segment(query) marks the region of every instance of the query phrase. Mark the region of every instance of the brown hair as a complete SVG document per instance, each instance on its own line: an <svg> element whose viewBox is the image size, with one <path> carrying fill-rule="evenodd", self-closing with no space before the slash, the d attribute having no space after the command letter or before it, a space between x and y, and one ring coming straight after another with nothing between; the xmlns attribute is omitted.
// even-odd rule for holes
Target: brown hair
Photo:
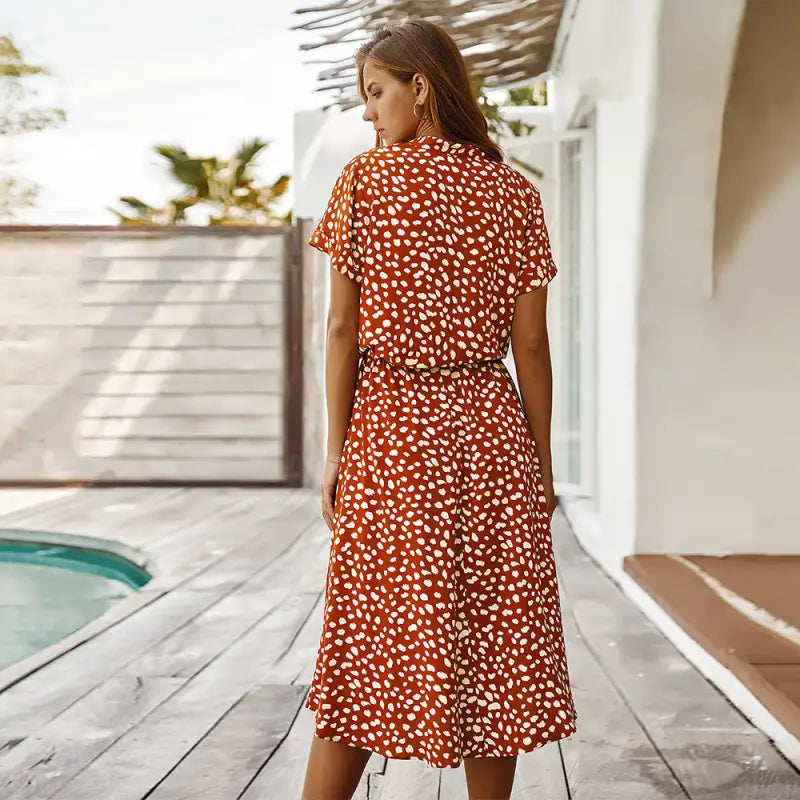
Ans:
<svg viewBox="0 0 800 800"><path fill-rule="evenodd" d="M494 160L504 161L503 150L488 136L488 124L475 95L465 61L452 37L440 26L422 19L412 19L400 24L380 27L374 31L370 40L359 47L354 57L358 75L358 89L365 103L367 98L363 83L363 68L367 60L407 84L417 72L425 75L430 85L427 113L450 141L473 144ZM376 145L380 145L380 138L376 135Z"/></svg>

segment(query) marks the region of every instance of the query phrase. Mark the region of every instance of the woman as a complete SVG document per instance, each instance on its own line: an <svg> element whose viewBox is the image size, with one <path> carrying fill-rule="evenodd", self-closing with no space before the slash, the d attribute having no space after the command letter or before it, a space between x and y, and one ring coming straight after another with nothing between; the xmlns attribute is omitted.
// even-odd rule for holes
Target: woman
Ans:
<svg viewBox="0 0 800 800"><path fill-rule="evenodd" d="M550 447L552 378L545 318L547 283L556 275L538 189L503 160L472 91L465 64L452 38L435 24L416 20L378 31L355 55L359 88L366 105L363 118L377 130L376 146L345 164L309 244L329 254L331 287L326 346L328 444L322 491L323 517L332 532L323 625L312 684L304 706L315 712L315 726L305 780L303 800L350 798L372 752L392 758L417 758L434 767L457 766L463 761L471 800L499 800L510 796L517 755L575 733L576 723L564 649L550 523L555 508ZM502 362L511 344L522 397Z"/></svg>

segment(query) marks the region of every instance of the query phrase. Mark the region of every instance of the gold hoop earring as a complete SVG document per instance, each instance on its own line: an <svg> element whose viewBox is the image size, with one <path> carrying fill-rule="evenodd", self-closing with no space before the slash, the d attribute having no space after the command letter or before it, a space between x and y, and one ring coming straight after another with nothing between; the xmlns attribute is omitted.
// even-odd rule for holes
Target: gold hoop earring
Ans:
<svg viewBox="0 0 800 800"><path fill-rule="evenodd" d="M414 114L415 118L416 118L421 121L423 118L424 113L422 108L423 107L418 104L415 103L412 110ZM422 116L417 116L416 110L419 106Z"/></svg>

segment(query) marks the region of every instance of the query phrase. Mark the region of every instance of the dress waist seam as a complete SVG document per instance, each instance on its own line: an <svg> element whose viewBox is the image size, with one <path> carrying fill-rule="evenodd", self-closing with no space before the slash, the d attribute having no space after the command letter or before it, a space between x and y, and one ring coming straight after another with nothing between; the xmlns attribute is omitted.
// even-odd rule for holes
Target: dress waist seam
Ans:
<svg viewBox="0 0 800 800"><path fill-rule="evenodd" d="M363 365L371 358L376 358L381 360L392 368L408 370L417 372L447 370L453 370L473 366L496 363L503 364L504 359L500 357L474 360L454 364L418 365L412 365L398 364L390 361L376 352L372 347L368 347L360 353L360 364Z"/></svg>

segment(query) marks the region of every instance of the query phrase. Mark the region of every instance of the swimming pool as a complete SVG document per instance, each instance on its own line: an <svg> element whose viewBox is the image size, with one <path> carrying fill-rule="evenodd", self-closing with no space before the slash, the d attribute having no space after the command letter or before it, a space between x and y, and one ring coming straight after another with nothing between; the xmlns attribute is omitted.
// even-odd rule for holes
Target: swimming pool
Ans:
<svg viewBox="0 0 800 800"><path fill-rule="evenodd" d="M91 542L92 546L68 544L69 540L87 542L86 537L68 537L63 535L0 529L0 670L63 638L101 614L115 603L133 594L150 580L151 575L144 567L119 552L101 549L102 542Z"/></svg>

